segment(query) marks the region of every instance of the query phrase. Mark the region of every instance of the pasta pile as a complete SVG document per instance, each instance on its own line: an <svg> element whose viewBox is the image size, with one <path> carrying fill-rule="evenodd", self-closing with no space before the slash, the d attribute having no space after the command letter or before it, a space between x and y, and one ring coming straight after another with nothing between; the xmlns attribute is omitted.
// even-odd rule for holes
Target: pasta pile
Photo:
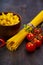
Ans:
<svg viewBox="0 0 43 65"><path fill-rule="evenodd" d="M2 15L0 15L0 25L7 26L13 25L19 23L20 22L19 17L19 16L15 14L15 15L12 13L8 13L6 14L2 12Z"/></svg>

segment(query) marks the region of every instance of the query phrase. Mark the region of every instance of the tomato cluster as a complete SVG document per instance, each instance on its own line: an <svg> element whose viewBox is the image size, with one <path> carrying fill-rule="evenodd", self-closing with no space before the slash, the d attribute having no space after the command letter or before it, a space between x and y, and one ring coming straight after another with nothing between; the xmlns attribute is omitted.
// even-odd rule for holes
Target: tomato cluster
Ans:
<svg viewBox="0 0 43 65"><path fill-rule="evenodd" d="M34 32L28 33L26 37L29 42L26 44L26 50L30 52L32 52L36 50L36 48L42 47L41 46L43 42L43 34L42 36L43 33L41 29L42 28L36 28L32 31Z"/></svg>

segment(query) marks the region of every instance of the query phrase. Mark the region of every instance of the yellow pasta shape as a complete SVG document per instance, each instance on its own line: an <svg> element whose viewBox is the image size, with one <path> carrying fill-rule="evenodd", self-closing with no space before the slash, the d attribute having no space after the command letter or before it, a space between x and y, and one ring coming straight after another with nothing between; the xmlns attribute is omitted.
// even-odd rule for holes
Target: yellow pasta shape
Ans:
<svg viewBox="0 0 43 65"><path fill-rule="evenodd" d="M3 25L8 26L16 24L20 21L18 15L14 15L13 13L8 13L6 14L2 12L2 15L0 15L0 25Z"/></svg>

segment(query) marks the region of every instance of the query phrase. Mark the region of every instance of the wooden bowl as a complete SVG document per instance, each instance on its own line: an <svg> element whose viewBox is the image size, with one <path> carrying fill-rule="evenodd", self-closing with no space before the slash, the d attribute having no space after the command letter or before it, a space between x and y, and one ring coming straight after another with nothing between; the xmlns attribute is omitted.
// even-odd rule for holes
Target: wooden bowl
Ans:
<svg viewBox="0 0 43 65"><path fill-rule="evenodd" d="M13 13L13 15L17 15L19 18L20 22L19 22L16 24L8 26L4 25L6 26L0 25L0 36L7 37L9 37L15 35L19 30L21 23L21 16L19 14L15 13ZM4 14L7 14L9 12L4 12ZM0 13L1 16L3 14L1 13Z"/></svg>

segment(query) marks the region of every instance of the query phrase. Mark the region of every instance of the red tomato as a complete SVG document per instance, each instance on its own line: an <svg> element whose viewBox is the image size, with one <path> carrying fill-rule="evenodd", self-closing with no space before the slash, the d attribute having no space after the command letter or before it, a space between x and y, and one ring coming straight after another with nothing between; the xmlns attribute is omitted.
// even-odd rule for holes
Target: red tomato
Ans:
<svg viewBox="0 0 43 65"><path fill-rule="evenodd" d="M36 33L36 35L41 33L42 32L41 28L35 28L33 32L35 35Z"/></svg>
<svg viewBox="0 0 43 65"><path fill-rule="evenodd" d="M43 44L43 38L42 34L39 34L38 37L38 39L42 41Z"/></svg>
<svg viewBox="0 0 43 65"><path fill-rule="evenodd" d="M1 47L5 45L5 41L2 39L0 39L0 47Z"/></svg>
<svg viewBox="0 0 43 65"><path fill-rule="evenodd" d="M27 40L31 41L34 37L34 34L30 33L28 34L27 35Z"/></svg>
<svg viewBox="0 0 43 65"><path fill-rule="evenodd" d="M36 45L34 44L31 43L33 42L28 42L26 45L26 50L30 52L31 52L35 51L36 47Z"/></svg>
<svg viewBox="0 0 43 65"><path fill-rule="evenodd" d="M39 40L35 38L34 37L33 43L37 45L36 46L37 48L41 46L42 44L43 43Z"/></svg>

